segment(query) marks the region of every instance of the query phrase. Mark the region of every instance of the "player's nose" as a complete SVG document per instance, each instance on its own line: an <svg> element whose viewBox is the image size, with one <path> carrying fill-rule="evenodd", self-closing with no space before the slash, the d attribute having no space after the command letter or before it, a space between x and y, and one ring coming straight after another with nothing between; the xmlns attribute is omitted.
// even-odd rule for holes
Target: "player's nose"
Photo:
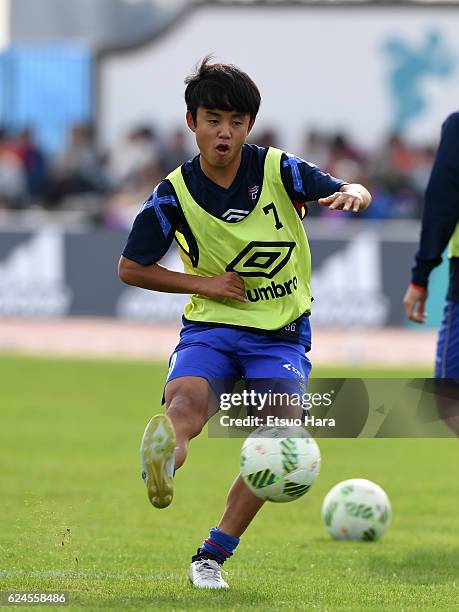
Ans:
<svg viewBox="0 0 459 612"><path fill-rule="evenodd" d="M222 138L230 138L231 136L231 129L230 124L222 123L219 131L218 136Z"/></svg>

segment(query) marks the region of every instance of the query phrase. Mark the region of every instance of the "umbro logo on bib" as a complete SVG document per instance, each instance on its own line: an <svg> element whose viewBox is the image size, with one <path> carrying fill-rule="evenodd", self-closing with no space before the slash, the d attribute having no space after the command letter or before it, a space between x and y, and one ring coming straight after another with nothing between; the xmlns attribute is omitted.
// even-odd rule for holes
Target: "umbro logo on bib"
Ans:
<svg viewBox="0 0 459 612"><path fill-rule="evenodd" d="M297 291L298 287L298 281L296 275L292 278L282 283L276 283L272 280L270 285L259 287L252 289L248 289L246 293L247 297L250 302L264 301L276 299L285 297Z"/></svg>
<svg viewBox="0 0 459 612"><path fill-rule="evenodd" d="M226 267L226 271L235 271L239 276L246 277L262 277L272 279L288 262L296 245L294 242L278 241L250 241L243 249Z"/></svg>

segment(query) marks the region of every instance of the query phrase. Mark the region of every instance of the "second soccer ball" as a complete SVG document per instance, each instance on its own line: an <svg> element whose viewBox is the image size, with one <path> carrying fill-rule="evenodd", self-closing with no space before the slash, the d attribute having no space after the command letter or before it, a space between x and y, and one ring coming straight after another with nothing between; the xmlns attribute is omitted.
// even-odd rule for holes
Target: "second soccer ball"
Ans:
<svg viewBox="0 0 459 612"><path fill-rule="evenodd" d="M334 486L325 497L322 508L322 516L326 529L334 539L343 540L363 540L370 541L375 540L382 536L389 526L391 519L391 507L388 497L383 489L375 483L365 479L350 479L341 482Z"/></svg>

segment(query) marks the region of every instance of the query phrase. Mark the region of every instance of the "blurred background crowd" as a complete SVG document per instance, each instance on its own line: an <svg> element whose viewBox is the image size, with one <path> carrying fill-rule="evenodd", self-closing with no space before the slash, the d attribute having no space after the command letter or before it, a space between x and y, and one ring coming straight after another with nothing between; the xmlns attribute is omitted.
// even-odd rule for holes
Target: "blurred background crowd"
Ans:
<svg viewBox="0 0 459 612"><path fill-rule="evenodd" d="M138 125L132 128L112 150L102 151L97 148L93 126L86 124L72 125L68 133L65 146L55 156L47 155L37 142L32 130L28 129L13 133L0 128L0 209L9 211L38 209L46 211L51 215L56 211L78 211L96 224L108 227L123 229L129 228L135 215L156 184L170 171L197 153L188 134L180 126L169 134L162 133L153 125ZM406 141L398 134L391 134L374 150L365 150L346 133L328 133L305 129L301 147L293 153L315 164L325 171L350 182L359 182L368 187L373 194L373 204L365 215L374 219L416 219L421 215L423 195L434 159L436 143L415 146ZM254 131L248 142L264 146L282 146L282 135L273 130ZM308 214L316 216L329 214L326 209L310 205Z"/></svg>

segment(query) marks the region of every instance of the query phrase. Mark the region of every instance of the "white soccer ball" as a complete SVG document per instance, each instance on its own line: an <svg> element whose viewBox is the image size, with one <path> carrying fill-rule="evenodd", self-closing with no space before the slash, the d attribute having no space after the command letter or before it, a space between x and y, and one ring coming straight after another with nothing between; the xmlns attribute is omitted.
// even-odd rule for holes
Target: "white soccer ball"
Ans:
<svg viewBox="0 0 459 612"><path fill-rule="evenodd" d="M261 499L276 502L287 502L295 500L305 494L316 480L320 470L320 452L317 444L304 429L284 427L261 427L251 434L245 441L241 450L240 463L240 471L245 483L252 492Z"/></svg>
<svg viewBox="0 0 459 612"><path fill-rule="evenodd" d="M327 530L333 538L340 540L358 540L373 541L381 537L390 525L392 514L389 498L382 488L369 480L356 478L343 481L334 486L325 497L322 507L322 519Z"/></svg>

